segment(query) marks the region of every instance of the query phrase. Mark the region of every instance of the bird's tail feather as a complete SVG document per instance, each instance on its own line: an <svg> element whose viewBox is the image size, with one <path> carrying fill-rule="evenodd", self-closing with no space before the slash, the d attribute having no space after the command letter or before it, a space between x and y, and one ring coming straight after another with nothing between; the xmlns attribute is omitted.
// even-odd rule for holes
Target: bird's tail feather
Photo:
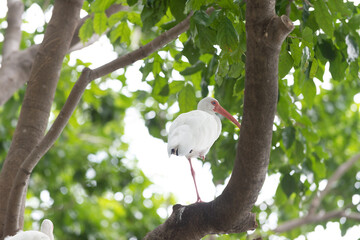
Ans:
<svg viewBox="0 0 360 240"><path fill-rule="evenodd" d="M193 137L191 132L190 131L191 129L186 125L182 125L184 126L180 126L173 131L169 133L168 140L168 146L167 148L169 157L173 154L179 156L183 156L188 154L192 150L193 142Z"/></svg>

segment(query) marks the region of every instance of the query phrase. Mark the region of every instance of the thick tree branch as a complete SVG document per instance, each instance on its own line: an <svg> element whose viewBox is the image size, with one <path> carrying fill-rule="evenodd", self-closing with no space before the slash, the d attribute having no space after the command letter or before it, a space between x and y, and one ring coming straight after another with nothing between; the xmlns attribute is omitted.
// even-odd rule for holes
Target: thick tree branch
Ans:
<svg viewBox="0 0 360 240"><path fill-rule="evenodd" d="M166 222L147 235L144 239L199 239L207 234L218 233L234 233L243 232L256 227L255 215L250 212L256 200L264 181L268 166L271 143L273 121L276 108L278 88L278 58L282 42L294 27L290 20L285 16L279 17L275 15L275 1L252 0L247 2L246 16L247 36L247 48L244 113L234 168L229 183L222 194L211 203L198 203L188 206L174 207L174 212Z"/></svg>
<svg viewBox="0 0 360 240"><path fill-rule="evenodd" d="M27 186L27 182L33 169L38 163L41 158L50 148L52 146L63 130L80 100L82 95L90 81L90 76L91 70L86 67L82 73L79 79L75 84L67 100L58 116L54 122L52 126L44 137L38 145L34 148L21 165L15 179L15 183L10 194L9 203L18 203L18 199L22 197L22 193L26 191ZM11 219L15 219L19 213L20 208L20 204L9 204L7 212L7 217ZM5 227L5 236L13 234L7 228L14 228L13 224L10 224L14 221L7 221ZM19 230L17 225L16 227L15 232Z"/></svg>
<svg viewBox="0 0 360 240"><path fill-rule="evenodd" d="M8 26L5 33L3 47L3 62L14 52L19 50L20 43L21 39L21 32L22 14L24 10L24 6L22 1L20 0L8 0L8 4L7 2L8 7L7 20Z"/></svg>
<svg viewBox="0 0 360 240"><path fill-rule="evenodd" d="M15 167L21 165L19 171L17 171L15 182L10 194L9 205L7 211L7 218L11 220L6 222L5 231L6 229L5 235L10 235L19 229L16 219L18 219L20 207L16 200L20 198L27 187L27 182L32 171L40 159L54 143L64 128L77 105L88 83L97 78L107 74L106 72L97 69L92 70L85 68L79 79L73 88L63 108L50 129L47 133L36 146L31 148L31 152L29 154L25 154L17 160L25 159L24 163L18 162ZM181 23L172 29L171 29L143 47L147 55L151 54L151 51L155 51L176 38L178 35L187 30L188 26L186 27ZM131 62L141 59L145 56L135 54L137 59L132 58ZM47 44L46 37L49 31L47 31L42 46ZM36 66L43 66L43 64L35 62ZM127 65L115 65L119 68ZM24 106L28 106L25 103L27 99L25 95ZM9 160L4 163L15 163ZM57 16L55 13L55 6L54 11L53 18ZM137 50L133 52L145 52ZM124 61L125 63L130 64L129 62ZM38 52L42 52L41 48ZM19 119L23 119L21 115ZM56 55L53 52L52 55ZM9 157L11 152L9 151ZM4 171L5 166L3 168Z"/></svg>
<svg viewBox="0 0 360 240"><path fill-rule="evenodd" d="M342 164L338 168L329 179L327 184L324 190L317 193L311 203L310 208L307 215L300 218L288 221L283 223L273 230L278 233L289 231L300 226L308 224L320 222L327 221L334 218L344 217L355 220L360 221L360 213L355 213L350 211L350 206L343 209L335 210L328 212L322 211L318 212L322 199L326 196L338 180L360 159L360 153L358 153Z"/></svg>
<svg viewBox="0 0 360 240"><path fill-rule="evenodd" d="M7 211L6 220L4 216L0 216L1 226L6 235L13 235L23 224L19 221L21 201L25 199L23 195L26 191L30 172L25 168L19 168L27 157L44 135L47 125L51 107L58 81L63 60L69 48L72 37L79 19L79 15L83 0L71 1L73 0L59 0L55 1L53 14L46 31L43 42L40 46L34 61L24 99L19 119L9 151L0 174L0 188L1 192L11 192L9 200L7 194L1 194L0 201L1 212ZM19 175L23 177L20 185L15 184L15 175L17 180L19 180Z"/></svg>

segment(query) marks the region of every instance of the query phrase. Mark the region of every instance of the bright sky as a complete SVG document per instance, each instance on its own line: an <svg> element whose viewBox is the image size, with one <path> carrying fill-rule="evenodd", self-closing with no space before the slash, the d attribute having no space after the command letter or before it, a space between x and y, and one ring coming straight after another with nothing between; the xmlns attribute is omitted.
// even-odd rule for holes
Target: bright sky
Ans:
<svg viewBox="0 0 360 240"><path fill-rule="evenodd" d="M151 137L138 111L134 108L127 109L125 121L126 125L124 140L130 143L128 158L138 159L138 165L144 172L154 183L150 190L166 195L172 193L177 197L179 203L184 204L193 203L196 199L195 191L190 172L189 164L185 157L179 157L173 156L169 159L166 148L166 144L161 140ZM105 37L101 37L100 41L85 49L71 54L71 60L74 64L76 57L85 62L92 62L94 68L117 58L110 43ZM210 201L223 190L223 186L215 188L212 182L212 177L209 163L203 163L199 160L193 159L193 166L196 172L196 177L200 195L204 201ZM332 222L328 222L325 230L322 226L318 225L313 232L307 234L307 239L312 240L324 239L343 240L353 240L360 237L360 225L351 228L344 237L341 237L339 223ZM24 19L28 22L22 26L23 30L30 32L34 32L37 28L42 27L44 23L50 19L50 12L44 15L41 10L37 5L33 5L24 15ZM141 80L141 74L139 69L143 61L138 61L128 68L127 77L130 91L135 90L140 88L145 90L149 88ZM279 175L275 174L267 178L256 204L259 205L264 201L271 203L273 197L279 182ZM272 229L276 227L277 222L277 218L276 214L271 214L266 222L261 226L265 229ZM7 9L6 1L0 1L0 17L5 17ZM161 208L157 213L163 217L170 213ZM114 81L108 84L118 90L122 87ZM328 79L324 79L324 88L332 88ZM360 93L354 98L355 103L360 103ZM43 40L41 35L34 40L39 43ZM275 236L269 239L280 240L285 238ZM300 236L295 240L306 240L305 236ZM260 221L268 217L263 215L258 217ZM0 26L2 28L6 28L6 22L3 22ZM0 42L4 38L0 33ZM294 81L290 76L289 81ZM322 82L317 82L318 87ZM360 0L356 0L357 4Z"/></svg>

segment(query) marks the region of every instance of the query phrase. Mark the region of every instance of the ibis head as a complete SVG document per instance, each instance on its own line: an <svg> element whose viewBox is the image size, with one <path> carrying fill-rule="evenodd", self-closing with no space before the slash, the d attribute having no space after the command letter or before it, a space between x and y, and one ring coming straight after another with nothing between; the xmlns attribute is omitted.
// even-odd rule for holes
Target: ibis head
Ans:
<svg viewBox="0 0 360 240"><path fill-rule="evenodd" d="M210 97L206 97L199 102L198 105L197 109L200 110L205 111L210 113L215 112L220 114L225 117L231 121L237 126L240 128L241 126L239 122L227 111L222 107L216 99Z"/></svg>

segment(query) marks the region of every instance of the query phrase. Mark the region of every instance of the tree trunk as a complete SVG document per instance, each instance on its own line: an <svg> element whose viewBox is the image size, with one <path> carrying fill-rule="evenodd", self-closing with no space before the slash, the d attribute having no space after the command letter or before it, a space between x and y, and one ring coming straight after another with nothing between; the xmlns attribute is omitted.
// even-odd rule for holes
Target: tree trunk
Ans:
<svg viewBox="0 0 360 240"><path fill-rule="evenodd" d="M252 0L247 2L246 14L247 48L244 113L233 172L230 181L222 194L212 202L206 203L196 203L188 206L174 205L172 214L168 220L147 235L144 239L199 239L208 234L239 233L256 228L255 214L250 212L256 200L265 178L268 166L271 145L273 121L276 109L278 94L278 62L281 45L288 34L293 30L294 26L287 16L278 17L275 13L275 0Z"/></svg>
<svg viewBox="0 0 360 240"><path fill-rule="evenodd" d="M43 42L39 48L33 64L18 123L14 135L10 149L6 158L0 174L0 236L13 234L23 226L23 212L22 203L25 199L28 180L30 172L24 171L19 167L44 135L47 126L50 111L62 65L63 59L68 50L76 27L79 20L79 15L83 0L72 1L70 0L63 0L59 1L55 1L53 14L46 31ZM23 178L22 185L15 186L14 182L18 174L22 174Z"/></svg>

